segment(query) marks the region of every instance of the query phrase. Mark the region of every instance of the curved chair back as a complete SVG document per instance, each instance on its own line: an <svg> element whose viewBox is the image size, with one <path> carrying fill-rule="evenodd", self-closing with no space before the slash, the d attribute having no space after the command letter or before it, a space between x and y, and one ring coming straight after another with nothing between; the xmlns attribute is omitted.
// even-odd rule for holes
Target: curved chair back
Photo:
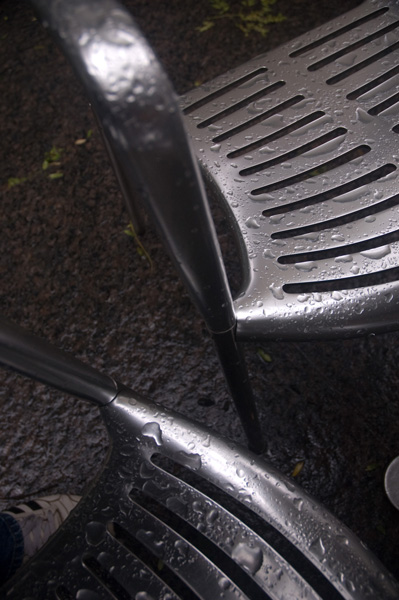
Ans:
<svg viewBox="0 0 399 600"><path fill-rule="evenodd" d="M34 0L33 4L41 16L42 22L49 28L80 79L122 174L139 191L190 293L211 331L224 332L234 328L235 322L232 301L197 161L193 155L178 105L178 100L166 75L149 45L127 11L111 0L70 0L63 2L55 0Z"/></svg>

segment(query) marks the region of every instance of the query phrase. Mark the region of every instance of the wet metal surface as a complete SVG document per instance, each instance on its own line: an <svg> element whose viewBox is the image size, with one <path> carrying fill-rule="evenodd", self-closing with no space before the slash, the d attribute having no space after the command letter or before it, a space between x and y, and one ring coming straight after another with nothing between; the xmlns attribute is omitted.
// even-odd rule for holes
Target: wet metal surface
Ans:
<svg viewBox="0 0 399 600"><path fill-rule="evenodd" d="M88 105L68 66L38 23L28 5L5 0L0 7L2 73L0 93L3 159L0 165L2 198L0 251L1 313L163 404L208 425L225 436L244 442L244 437L227 392L212 346L203 326L151 226L140 239L152 262L139 254L133 239L124 233L129 220ZM384 471L399 451L398 340L397 333L340 342L246 344L245 350L268 441L267 459L289 476L296 469L296 480L325 504L363 539L398 577L399 513L384 495ZM81 492L106 452L106 434L94 408L2 370L1 375L0 467L1 471L0 495L3 508L12 499L59 491ZM301 2L283 2L278 8L288 19L266 39L247 39L228 24L217 33L200 34L194 30L210 10L206 4L177 1L165 4L158 1L150 12L144 1L129 2L180 93L189 90L197 80L204 81L245 60L335 15L329 2L318 3L316 15ZM9 188L9 178L26 179ZM61 151L48 156L53 146Z"/></svg>

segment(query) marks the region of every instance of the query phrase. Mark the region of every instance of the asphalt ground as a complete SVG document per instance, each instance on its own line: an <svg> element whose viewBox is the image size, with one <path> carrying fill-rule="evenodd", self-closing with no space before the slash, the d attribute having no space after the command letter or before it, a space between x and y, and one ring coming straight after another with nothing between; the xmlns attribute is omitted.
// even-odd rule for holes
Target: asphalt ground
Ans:
<svg viewBox="0 0 399 600"><path fill-rule="evenodd" d="M150 224L140 239L150 261L125 232L129 219L83 91L26 1L4 0L0 4L0 102L1 142L0 181L2 202L0 247L1 313L139 391L237 441L245 441L207 333ZM386 467L399 452L398 333L392 333L360 339L328 342L245 344L245 352L268 443L266 458L288 475L300 461L304 465L296 479L349 526L399 578L399 514L384 495L383 480ZM55 492L81 493L105 456L108 438L96 408L3 370L0 388L0 508L17 501ZM213 12L207 0L126 1L156 51L180 94L260 53L285 42L357 4L353 1L305 3L300 0L276 2L274 10L286 16L285 21L271 26L268 36L254 35L247 37L227 18L203 33L197 29Z"/></svg>

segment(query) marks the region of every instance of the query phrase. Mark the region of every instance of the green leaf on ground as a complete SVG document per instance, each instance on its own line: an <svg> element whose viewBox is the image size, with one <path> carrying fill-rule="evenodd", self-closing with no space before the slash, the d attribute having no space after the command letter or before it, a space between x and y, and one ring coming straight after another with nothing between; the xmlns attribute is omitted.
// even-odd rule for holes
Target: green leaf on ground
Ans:
<svg viewBox="0 0 399 600"><path fill-rule="evenodd" d="M8 188L11 188L17 185L19 185L27 181L28 178L26 177L10 177L8 180L7 185L8 183Z"/></svg>
<svg viewBox="0 0 399 600"><path fill-rule="evenodd" d="M246 37L253 33L259 34L264 38L268 33L271 25L280 23L287 18L280 13L274 14L271 9L277 0L241 0L233 2L233 8L228 0L208 0L212 11L206 18L200 26L195 29L200 32L204 32L213 28L216 22L222 20L230 20Z"/></svg>

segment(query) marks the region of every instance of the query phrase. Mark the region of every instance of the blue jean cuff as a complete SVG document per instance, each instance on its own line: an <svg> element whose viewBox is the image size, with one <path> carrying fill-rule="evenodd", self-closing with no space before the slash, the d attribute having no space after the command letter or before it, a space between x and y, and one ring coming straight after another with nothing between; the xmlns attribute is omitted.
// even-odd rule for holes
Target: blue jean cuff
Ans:
<svg viewBox="0 0 399 600"><path fill-rule="evenodd" d="M24 556L24 541L22 531L16 519L8 513L0 513L0 585L6 582L15 572L21 566Z"/></svg>

